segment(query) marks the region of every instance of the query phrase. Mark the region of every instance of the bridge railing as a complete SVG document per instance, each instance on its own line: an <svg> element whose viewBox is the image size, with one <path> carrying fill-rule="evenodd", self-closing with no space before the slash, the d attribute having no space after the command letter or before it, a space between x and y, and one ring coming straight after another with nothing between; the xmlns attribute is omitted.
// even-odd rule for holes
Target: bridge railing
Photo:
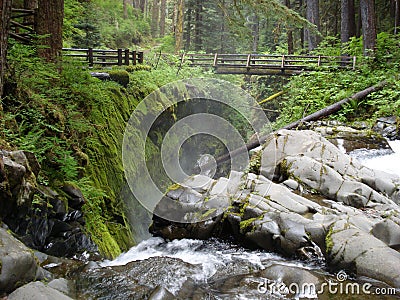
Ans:
<svg viewBox="0 0 400 300"><path fill-rule="evenodd" d="M356 57L344 56L311 56L289 55L276 55L254 54L220 54L186 54L182 57L182 61L187 61L190 65L203 67L226 68L242 68L265 69L282 69L298 71L315 69L319 67L355 69L356 65Z"/></svg>
<svg viewBox="0 0 400 300"><path fill-rule="evenodd" d="M144 57L143 52L133 51L126 49L119 49L115 50L107 49L96 49L90 48L86 49L72 48L63 48L63 56L72 58L89 64L90 68L96 65L100 65L103 67L115 65L120 66L133 64L131 65L142 64L144 61Z"/></svg>
<svg viewBox="0 0 400 300"><path fill-rule="evenodd" d="M9 35L13 38L18 41L26 44L30 44L33 36L35 35L36 19L36 11L28 9L20 9L12 8L11 13L10 28Z"/></svg>

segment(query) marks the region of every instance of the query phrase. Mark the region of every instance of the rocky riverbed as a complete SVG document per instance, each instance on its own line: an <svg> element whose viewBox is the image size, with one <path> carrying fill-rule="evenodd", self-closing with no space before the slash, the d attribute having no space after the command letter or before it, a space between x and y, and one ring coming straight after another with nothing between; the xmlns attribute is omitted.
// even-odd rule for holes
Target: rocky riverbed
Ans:
<svg viewBox="0 0 400 300"><path fill-rule="evenodd" d="M71 186L64 186L61 195L37 183L36 178L40 166L28 151L2 152L1 167L1 198L3 226L0 230L0 291L10 299L141 299L259 299L308 298L330 299L333 294L340 294L341 299L391 299L400 294L400 178L396 175L366 167L353 157L369 157L356 152L388 154L392 152L387 141L360 123L356 129L329 122L304 125L314 130L279 131L271 135L266 144L253 153L249 168L243 172L232 171L227 178L212 179L201 175L192 176L185 182L171 187L156 209L151 230L155 237L148 239L113 261L90 261L87 256L78 254L86 250L95 251L95 246L84 232L84 219L79 209L85 200L79 190ZM379 121L375 127L391 139L397 139L390 119ZM360 295L349 292L343 289L360 288ZM78 255L79 260L55 257ZM341 293L329 288L342 287ZM378 291L386 291L386 296L378 295Z"/></svg>
<svg viewBox="0 0 400 300"><path fill-rule="evenodd" d="M191 177L179 187L169 191L156 208L156 214L164 217L153 216L152 234L171 240L185 238L206 239L212 237L225 238L232 235L238 243L248 248L257 248L304 260L324 259L330 271L344 270L356 277L364 276L400 289L400 255L398 251L400 244L400 177L365 167L356 160L345 154L330 142L314 131L290 131L284 130L274 133L258 153L254 153L255 167L249 172L231 172L229 178L207 179L200 175ZM180 210L171 213L168 219L168 213L171 203ZM229 202L227 212L222 209L226 206L225 202ZM181 217L182 222L173 222Z"/></svg>

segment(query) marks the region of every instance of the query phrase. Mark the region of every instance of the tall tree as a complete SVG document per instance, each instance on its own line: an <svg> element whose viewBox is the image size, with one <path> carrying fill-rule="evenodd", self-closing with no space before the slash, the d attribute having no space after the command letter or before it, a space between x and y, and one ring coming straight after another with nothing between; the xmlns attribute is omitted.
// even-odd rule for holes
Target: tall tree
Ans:
<svg viewBox="0 0 400 300"><path fill-rule="evenodd" d="M253 53L257 53L258 51L260 36L260 21L258 15L256 14L253 19L252 26L252 30L253 42L252 49Z"/></svg>
<svg viewBox="0 0 400 300"><path fill-rule="evenodd" d="M133 6L137 9L139 9L143 14L145 13L146 1L147 0L134 0L133 2Z"/></svg>
<svg viewBox="0 0 400 300"><path fill-rule="evenodd" d="M159 0L153 0L152 4L151 15L151 31L152 37L157 37L158 33L159 23L159 15L160 9L159 4Z"/></svg>
<svg viewBox="0 0 400 300"><path fill-rule="evenodd" d="M177 14L177 18L175 32L175 52L178 53L181 51L182 47L183 37L184 17L184 0L177 0L177 6L176 4Z"/></svg>
<svg viewBox="0 0 400 300"><path fill-rule="evenodd" d="M38 6L38 0L24 0L24 8L27 9L32 10L37 8ZM34 25L35 20L34 16L28 16L24 18L24 23L28 24L32 24Z"/></svg>
<svg viewBox="0 0 400 300"><path fill-rule="evenodd" d="M341 0L341 43L345 43L349 41L351 37L355 36L356 32L355 13L355 9L354 0Z"/></svg>
<svg viewBox="0 0 400 300"><path fill-rule="evenodd" d="M306 11L306 17L309 22L315 25L316 25L317 29L320 30L320 26L319 7L319 0L307 0L306 3L307 6ZM309 51L313 50L314 49L318 46L319 42L319 38L318 34L308 29L306 29L306 35L308 43L308 47Z"/></svg>
<svg viewBox="0 0 400 300"><path fill-rule="evenodd" d="M400 22L400 0L392 0L392 7L391 12L393 13L394 21L394 34L396 34L398 33L398 29Z"/></svg>
<svg viewBox="0 0 400 300"><path fill-rule="evenodd" d="M129 0L123 0L123 18L126 19L128 18L128 10Z"/></svg>
<svg viewBox="0 0 400 300"><path fill-rule="evenodd" d="M293 32L289 25L287 25L287 40L288 50L288 54L293 54L294 50L294 45ZM285 0L285 5L290 9L291 9L291 5L290 0Z"/></svg>
<svg viewBox="0 0 400 300"><path fill-rule="evenodd" d="M203 10L203 5L201 0L196 0L195 15L195 29L194 38L195 50L197 51L201 50L202 44L202 22L203 16L202 18ZM224 16L222 16L223 21L224 20Z"/></svg>
<svg viewBox="0 0 400 300"><path fill-rule="evenodd" d="M187 9L185 14L186 20L186 29L184 33L185 37L185 49L188 51L191 45L191 37L192 29L191 31L192 25L192 17L193 7L193 3L192 1L188 1L187 4Z"/></svg>
<svg viewBox="0 0 400 300"><path fill-rule="evenodd" d="M0 0L0 12L1 16L0 23L0 100L3 94L4 79L6 63L7 48L8 42L8 33L10 21L11 11L11 6L12 0ZM0 106L1 108L1 103Z"/></svg>
<svg viewBox="0 0 400 300"><path fill-rule="evenodd" d="M60 58L61 54L62 46L62 31L64 11L64 0L39 0L38 4L37 17L37 31L39 35L44 35L43 39L41 40L42 46L39 50L39 55L49 61L56 62Z"/></svg>
<svg viewBox="0 0 400 300"><path fill-rule="evenodd" d="M361 19L362 23L363 44L364 50L364 55L369 55L373 53L375 49L376 43L377 32L376 31L376 24L374 4L374 0L360 0Z"/></svg>
<svg viewBox="0 0 400 300"><path fill-rule="evenodd" d="M160 15L160 20L159 24L160 28L160 37L164 37L165 35L165 26L166 22L167 6L167 1L165 0L161 0Z"/></svg>

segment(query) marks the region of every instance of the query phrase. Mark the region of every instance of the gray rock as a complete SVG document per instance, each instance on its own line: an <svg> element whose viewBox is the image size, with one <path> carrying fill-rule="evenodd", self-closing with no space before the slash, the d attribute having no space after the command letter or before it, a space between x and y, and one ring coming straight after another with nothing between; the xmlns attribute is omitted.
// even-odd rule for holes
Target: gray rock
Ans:
<svg viewBox="0 0 400 300"><path fill-rule="evenodd" d="M2 228L0 228L0 259L1 263L0 284L0 291L10 292L25 283L35 280L38 269L38 265L33 252Z"/></svg>
<svg viewBox="0 0 400 300"><path fill-rule="evenodd" d="M8 296L8 300L70 300L73 299L56 290L50 287L45 285L41 282L32 282L19 288L12 293Z"/></svg>
<svg viewBox="0 0 400 300"><path fill-rule="evenodd" d="M190 177L183 183L182 182L182 186L198 190L199 191L206 191L210 189L210 188L215 182L216 181L211 178L203 175L197 175Z"/></svg>
<svg viewBox="0 0 400 300"><path fill-rule="evenodd" d="M74 293L73 284L69 281L64 278L60 278L52 280L48 283L48 287L49 287L58 291L70 297L74 298L75 294Z"/></svg>
<svg viewBox="0 0 400 300"><path fill-rule="evenodd" d="M33 195L36 189L36 178L35 174L31 169L29 162L23 151L8 152L3 150L0 154L0 217L4 219L18 209L30 206Z"/></svg>
<svg viewBox="0 0 400 300"><path fill-rule="evenodd" d="M375 224L371 231L372 234L377 238L384 242L389 246L396 249L400 249L400 226L391 220L390 219L386 219L376 224Z"/></svg>
<svg viewBox="0 0 400 300"><path fill-rule="evenodd" d="M158 286L151 294L149 298L149 300L174 300L175 298L175 296L165 288L161 286Z"/></svg>
<svg viewBox="0 0 400 300"><path fill-rule="evenodd" d="M400 253L390 248L383 242L369 234L355 227L350 225L344 221L339 221L331 228L331 233L327 238L327 247L329 251L330 264L338 268L345 268L355 271L358 275L370 277L384 282L396 288L400 288L400 275L398 271L400 268Z"/></svg>
<svg viewBox="0 0 400 300"><path fill-rule="evenodd" d="M282 184L291 189L295 190L299 188L299 183L296 181L292 179L287 179L289 180L284 181Z"/></svg>
<svg viewBox="0 0 400 300"><path fill-rule="evenodd" d="M210 196L221 195L226 195L229 181L229 179L222 177L218 179L211 189L209 193Z"/></svg>

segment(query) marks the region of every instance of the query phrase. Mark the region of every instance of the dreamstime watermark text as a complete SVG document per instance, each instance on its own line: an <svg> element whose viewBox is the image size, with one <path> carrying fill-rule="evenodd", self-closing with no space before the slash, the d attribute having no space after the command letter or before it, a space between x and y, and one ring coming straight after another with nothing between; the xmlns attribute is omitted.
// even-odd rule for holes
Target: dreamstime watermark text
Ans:
<svg viewBox="0 0 400 300"><path fill-rule="evenodd" d="M324 282L318 286L314 283L292 283L288 285L281 281L273 281L266 279L259 283L257 289L260 294L279 295L285 296L290 295L294 295L298 297L313 298L318 298L318 295L326 294L328 293L334 295L396 295L396 289L387 287L375 287L369 283L347 282L348 276L344 271L340 271L336 276L336 281L329 280L328 282Z"/></svg>

